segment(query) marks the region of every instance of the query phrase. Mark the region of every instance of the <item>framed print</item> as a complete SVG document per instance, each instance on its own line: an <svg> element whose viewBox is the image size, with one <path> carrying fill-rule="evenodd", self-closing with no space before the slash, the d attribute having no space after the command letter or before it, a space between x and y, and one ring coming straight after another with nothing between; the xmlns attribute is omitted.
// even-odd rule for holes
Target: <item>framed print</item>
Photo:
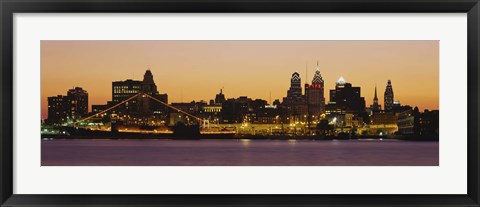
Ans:
<svg viewBox="0 0 480 207"><path fill-rule="evenodd" d="M1 206L136 206L140 205L163 206L361 206L378 205L479 206L478 131L478 56L479 1L337 1L203 1L39 1L2 1L1 103Z"/></svg>

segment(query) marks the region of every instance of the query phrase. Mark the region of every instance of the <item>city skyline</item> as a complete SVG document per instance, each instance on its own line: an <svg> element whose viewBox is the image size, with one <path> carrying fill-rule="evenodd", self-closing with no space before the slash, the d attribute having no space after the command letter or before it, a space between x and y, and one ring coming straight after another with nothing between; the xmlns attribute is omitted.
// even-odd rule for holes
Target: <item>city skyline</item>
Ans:
<svg viewBox="0 0 480 207"><path fill-rule="evenodd" d="M154 75L160 93L169 93L169 103L212 100L222 87L226 98L236 98L244 96L266 100L270 103L285 96L290 83L290 76L295 71L300 73L303 94L303 84L312 82L317 60L325 83L325 91L335 88L335 83L340 76L345 77L346 81L362 88L361 95L368 105L372 105L375 85L377 85L379 103L383 105L383 94L387 81L391 79L396 100L400 100L402 105L417 106L421 109L438 109L438 41L42 41L42 117L47 117L47 97L63 94L65 90L78 86L88 91L90 98L89 109L96 104L103 104L111 99L111 84L115 81L123 81L127 79L141 80L144 72L148 66ZM330 58L337 59L338 54L330 54L325 52L342 53L345 60L336 63ZM417 88L418 84L410 84L416 81L422 81L422 88ZM307 54L303 52L318 48L319 51ZM362 49L369 51L368 55L361 53ZM325 98L328 103L329 95L325 92ZM259 50L244 49L249 46ZM306 65L308 73L307 81L305 69ZM398 69L381 69L390 67ZM134 52L143 49L148 51ZM372 63L369 59L377 59ZM199 60L198 56L205 58ZM349 66L355 64L359 66Z"/></svg>

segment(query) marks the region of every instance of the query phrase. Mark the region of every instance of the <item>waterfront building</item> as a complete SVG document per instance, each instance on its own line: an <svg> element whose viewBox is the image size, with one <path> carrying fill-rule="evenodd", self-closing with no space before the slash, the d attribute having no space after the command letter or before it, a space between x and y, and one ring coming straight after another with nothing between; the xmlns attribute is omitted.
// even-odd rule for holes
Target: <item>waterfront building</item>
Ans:
<svg viewBox="0 0 480 207"><path fill-rule="evenodd" d="M88 100L88 94L86 90L84 90L80 87L76 87L67 91L67 97L68 101L67 104L68 112L68 116L73 119L77 118L82 117L88 114L88 107L89 109Z"/></svg>
<svg viewBox="0 0 480 207"><path fill-rule="evenodd" d="M206 118L208 120L213 123L218 124L220 123L221 117L222 105L206 105L208 106L204 106L203 109L202 117Z"/></svg>
<svg viewBox="0 0 480 207"><path fill-rule="evenodd" d="M439 110L426 110L422 113L419 112L418 107L414 107L416 108L408 110L399 113L398 118L398 134L405 135L412 135L419 136L413 138L426 138L424 137L439 139Z"/></svg>
<svg viewBox="0 0 480 207"><path fill-rule="evenodd" d="M391 82L391 80L388 80L386 88L384 94L384 107L386 112L388 112L393 109L394 101L394 95L393 88Z"/></svg>
<svg viewBox="0 0 480 207"><path fill-rule="evenodd" d="M182 113L172 112L174 113L170 113L169 120L169 126L173 126L180 122L185 124L189 123L188 122L187 118L189 117Z"/></svg>
<svg viewBox="0 0 480 207"><path fill-rule="evenodd" d="M58 123L65 122L69 120L73 120L72 121L85 116L88 114L89 105L88 104L88 94L86 90L84 90L80 87L76 87L68 90L66 96L60 95L49 97L47 98L48 104L48 122L54 123Z"/></svg>
<svg viewBox="0 0 480 207"><path fill-rule="evenodd" d="M388 113L377 113L372 115L369 127L369 133L375 135L382 135L393 134L398 131L397 122L397 116L396 114Z"/></svg>
<svg viewBox="0 0 480 207"><path fill-rule="evenodd" d="M66 120L67 114L67 110L65 102L67 101L67 97L65 96L60 95L56 96L48 97L48 117L47 122L54 123L62 122Z"/></svg>
<svg viewBox="0 0 480 207"><path fill-rule="evenodd" d="M316 127L315 132L317 135L324 136L333 136L335 133L335 126L331 124L332 123L325 119L321 120L320 120L318 125Z"/></svg>
<svg viewBox="0 0 480 207"><path fill-rule="evenodd" d="M419 135L422 136L434 138L439 138L439 110L424 110L424 112L420 114L419 121L418 120L419 126Z"/></svg>
<svg viewBox="0 0 480 207"><path fill-rule="evenodd" d="M408 135L419 134L418 126L419 126L418 120L419 118L419 114L420 114L417 107L414 108L416 109L410 109L399 113L398 116L397 124L398 128L398 134L403 135Z"/></svg>

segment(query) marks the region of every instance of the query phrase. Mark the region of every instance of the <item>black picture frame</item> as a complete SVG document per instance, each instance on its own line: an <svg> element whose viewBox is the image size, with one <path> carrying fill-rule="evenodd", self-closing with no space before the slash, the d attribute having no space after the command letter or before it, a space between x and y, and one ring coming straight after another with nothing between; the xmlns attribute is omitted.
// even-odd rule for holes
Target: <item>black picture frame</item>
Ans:
<svg viewBox="0 0 480 207"><path fill-rule="evenodd" d="M1 206L138 206L480 206L479 181L479 126L478 122L479 114L479 50L480 46L479 35L480 5L478 0L335 0L182 0L87 0L83 1L51 0L0 0L1 20L1 45L0 58L1 68L0 111L1 117L0 124L1 144L0 174L0 200ZM13 194L13 122L14 118L13 113L14 105L13 98L13 13L114 13L124 12L153 13L157 12L176 13L185 13L189 12L202 13L210 12L217 13L256 13L260 12L273 13L285 12L290 13L325 12L334 13L467 13L468 23L468 156L468 193L464 195L27 195Z"/></svg>

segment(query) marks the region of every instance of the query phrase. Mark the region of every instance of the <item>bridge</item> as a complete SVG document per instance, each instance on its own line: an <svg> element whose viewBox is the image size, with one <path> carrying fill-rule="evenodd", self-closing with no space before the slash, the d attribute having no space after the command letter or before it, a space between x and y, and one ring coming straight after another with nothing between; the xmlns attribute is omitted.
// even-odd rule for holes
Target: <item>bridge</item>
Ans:
<svg viewBox="0 0 480 207"><path fill-rule="evenodd" d="M108 112L140 96L143 98L147 98L163 105L187 116L192 118L198 122L202 127L200 128L205 129L210 128L210 125L215 126L220 124L211 124L208 119L203 119L187 112L180 109L162 101L147 93L140 92L106 109L79 120L72 124L76 127L80 124L92 119L96 118L100 115ZM226 133L224 132L217 132L220 133ZM213 132L207 132L210 133L215 133Z"/></svg>

